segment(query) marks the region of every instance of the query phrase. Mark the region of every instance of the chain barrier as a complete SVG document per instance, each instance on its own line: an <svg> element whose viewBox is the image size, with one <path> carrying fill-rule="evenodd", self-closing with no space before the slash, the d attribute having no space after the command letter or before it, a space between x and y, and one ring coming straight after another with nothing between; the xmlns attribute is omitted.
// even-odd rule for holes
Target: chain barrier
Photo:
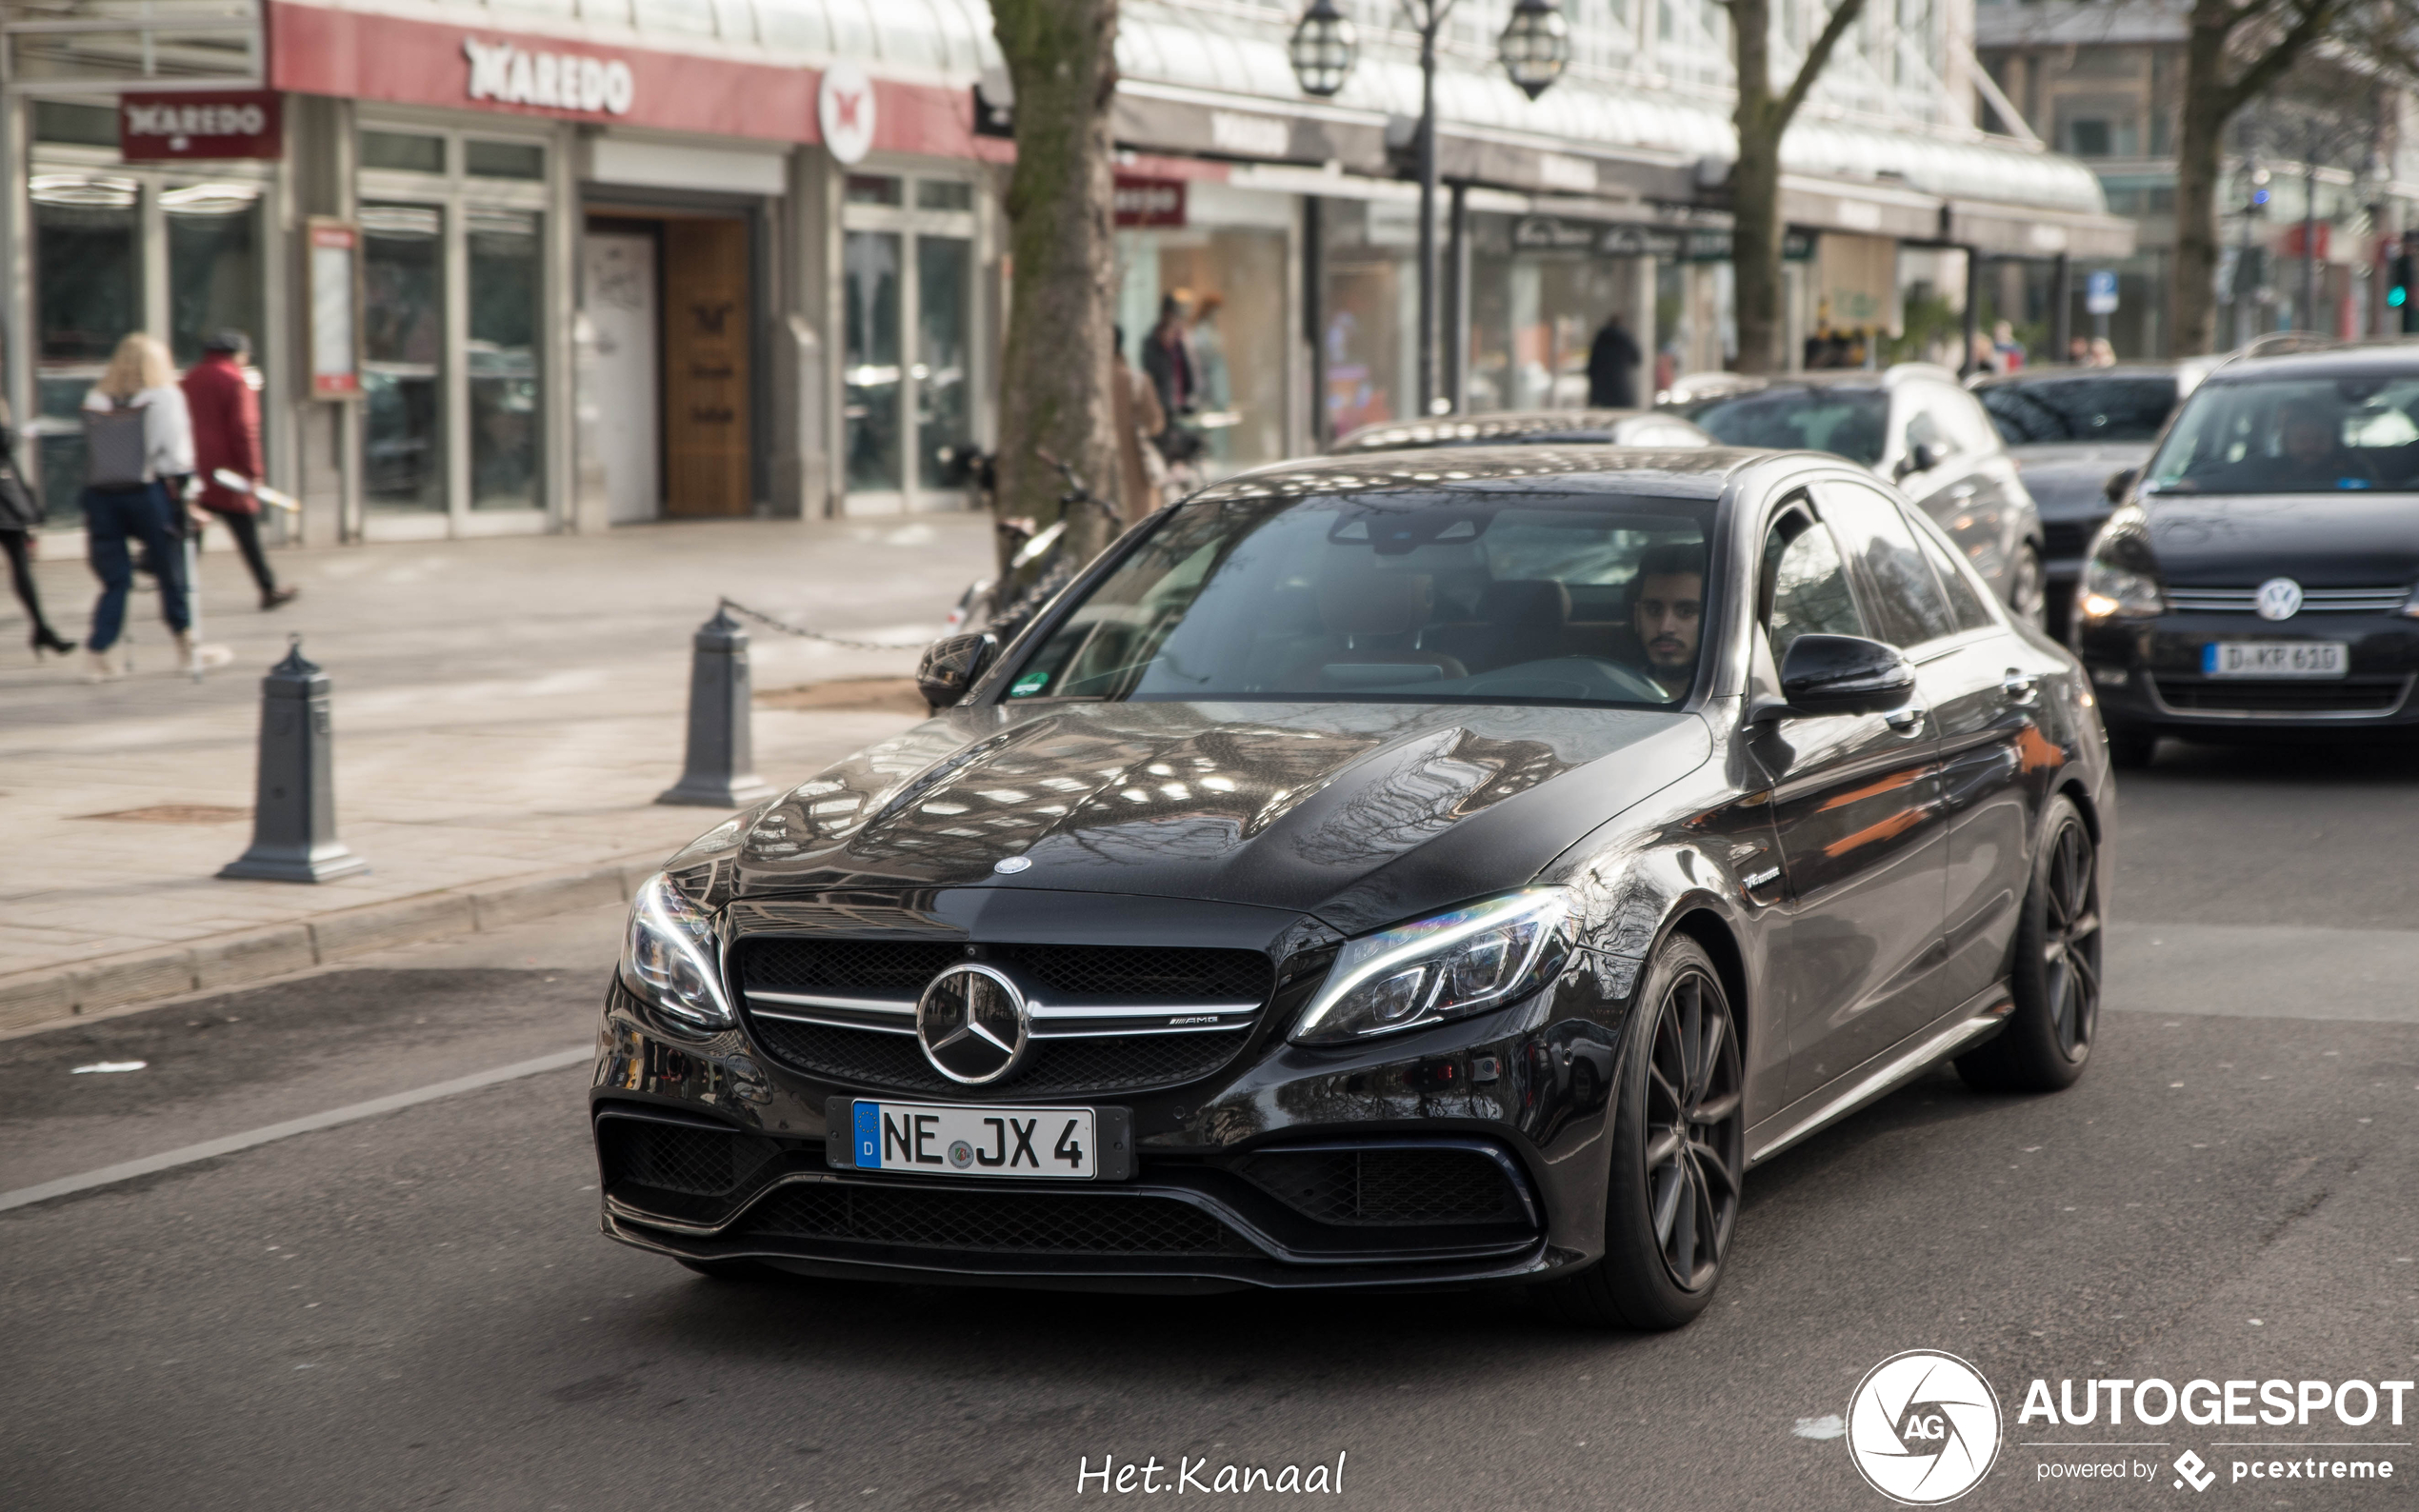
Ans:
<svg viewBox="0 0 2419 1512"><path fill-rule="evenodd" d="M921 648L930 643L926 638L911 642L877 642L849 638L793 625L725 596L719 599L721 607L760 623L769 627L795 636L851 649L888 651Z"/></svg>

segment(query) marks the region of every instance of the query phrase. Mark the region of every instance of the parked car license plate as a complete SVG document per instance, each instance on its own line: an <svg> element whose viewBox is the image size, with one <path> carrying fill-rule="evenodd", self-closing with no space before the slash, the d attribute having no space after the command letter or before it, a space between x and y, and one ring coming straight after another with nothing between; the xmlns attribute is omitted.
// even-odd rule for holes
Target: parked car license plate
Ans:
<svg viewBox="0 0 2419 1512"><path fill-rule="evenodd" d="M2204 647L2203 674L2214 678L2332 678L2348 674L2348 647L2342 643L2230 641L2209 643Z"/></svg>
<svg viewBox="0 0 2419 1512"><path fill-rule="evenodd" d="M952 1176L1093 1179L1099 1171L1093 1109L941 1105L856 1100L853 1104L852 1152L856 1168L906 1171Z"/></svg>

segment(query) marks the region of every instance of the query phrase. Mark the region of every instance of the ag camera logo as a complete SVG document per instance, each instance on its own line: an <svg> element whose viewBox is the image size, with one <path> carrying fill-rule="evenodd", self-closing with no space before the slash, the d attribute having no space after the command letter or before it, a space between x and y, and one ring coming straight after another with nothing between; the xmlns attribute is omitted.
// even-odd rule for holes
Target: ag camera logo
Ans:
<svg viewBox="0 0 2419 1512"><path fill-rule="evenodd" d="M1884 1496L1906 1505L1929 1506L1955 1501L1978 1484L1990 1470L2001 1443L2001 1418L1995 1392L1973 1366L1953 1355L1914 1349L1892 1356L1869 1371L1856 1388L1846 1420L1846 1437L1852 1462L1866 1481Z"/></svg>

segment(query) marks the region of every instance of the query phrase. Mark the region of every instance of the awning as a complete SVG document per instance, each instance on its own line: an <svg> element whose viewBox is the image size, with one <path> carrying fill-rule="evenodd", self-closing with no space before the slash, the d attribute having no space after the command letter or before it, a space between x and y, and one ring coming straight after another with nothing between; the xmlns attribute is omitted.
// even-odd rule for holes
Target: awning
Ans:
<svg viewBox="0 0 2419 1512"><path fill-rule="evenodd" d="M2023 210L1971 201L1950 200L1943 207L1941 239L1992 255L2037 258L2060 255L2091 260L2113 260L2130 256L2135 249L2136 227L2132 221L2110 215L2090 216L2051 210Z"/></svg>

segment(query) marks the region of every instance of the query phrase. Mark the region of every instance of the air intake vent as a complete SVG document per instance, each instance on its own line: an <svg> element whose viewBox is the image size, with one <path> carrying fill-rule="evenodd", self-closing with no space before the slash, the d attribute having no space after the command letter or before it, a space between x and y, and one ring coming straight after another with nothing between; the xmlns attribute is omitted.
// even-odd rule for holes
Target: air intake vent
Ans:
<svg viewBox="0 0 2419 1512"><path fill-rule="evenodd" d="M1238 1160L1235 1172L1294 1209L1323 1224L1361 1226L1417 1226L1528 1223L1528 1207L1510 1174L1494 1157L1477 1150L1446 1146L1266 1151Z"/></svg>

